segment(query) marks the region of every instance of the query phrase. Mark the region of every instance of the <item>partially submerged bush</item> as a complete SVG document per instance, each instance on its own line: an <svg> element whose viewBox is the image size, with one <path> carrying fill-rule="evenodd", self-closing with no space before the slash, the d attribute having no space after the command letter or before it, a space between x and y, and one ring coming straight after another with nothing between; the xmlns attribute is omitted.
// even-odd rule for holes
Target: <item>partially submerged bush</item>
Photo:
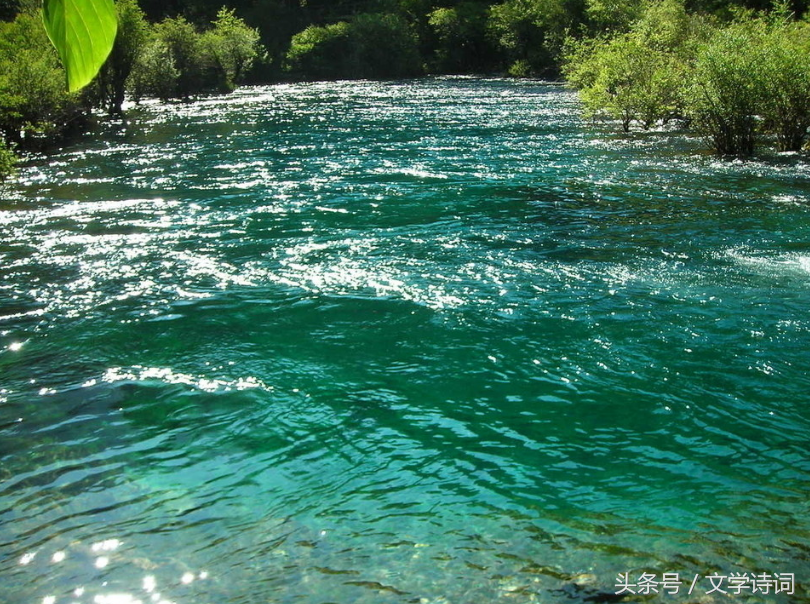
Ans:
<svg viewBox="0 0 810 604"><path fill-rule="evenodd" d="M7 146L5 142L0 137L0 182L4 181L14 173L17 160L15 155Z"/></svg>
<svg viewBox="0 0 810 604"><path fill-rule="evenodd" d="M721 30L698 54L690 88L691 109L696 125L710 138L717 153L746 156L753 154L758 135L773 135L779 151L799 151L806 141L810 124L810 25L785 19L769 22L761 18L733 24Z"/></svg>
<svg viewBox="0 0 810 604"><path fill-rule="evenodd" d="M688 90L689 111L697 128L707 136L718 154L747 156L753 154L754 148L758 113L764 101L761 74L762 48L760 28L740 24L721 30L698 54Z"/></svg>
<svg viewBox="0 0 810 604"><path fill-rule="evenodd" d="M807 139L810 122L810 25L806 22L788 22L772 26L763 39L764 46L762 57L760 81L762 98L766 101L762 103L761 114L765 130L775 136L778 150L783 151L798 151L802 149Z"/></svg>
<svg viewBox="0 0 810 604"><path fill-rule="evenodd" d="M666 121L679 115L679 86L682 75L678 63L672 54L650 47L637 35L625 34L598 46L583 46L575 51L582 55L582 59L572 59L567 65L566 71L569 81L580 88L582 99L588 113L592 116L604 115L620 121L625 132L629 131L631 124L638 121L646 130L659 121Z"/></svg>
<svg viewBox="0 0 810 604"><path fill-rule="evenodd" d="M797 151L804 145L810 125L810 24L795 21L784 7L768 16L748 13L734 22L724 25L687 13L681 0L663 0L649 3L642 15L626 32L608 37L569 42L564 71L570 83L579 88L587 115L608 117L620 121L626 132L634 122L645 128L675 117L693 125L707 139L719 155L751 156L761 135L772 135L780 150Z"/></svg>

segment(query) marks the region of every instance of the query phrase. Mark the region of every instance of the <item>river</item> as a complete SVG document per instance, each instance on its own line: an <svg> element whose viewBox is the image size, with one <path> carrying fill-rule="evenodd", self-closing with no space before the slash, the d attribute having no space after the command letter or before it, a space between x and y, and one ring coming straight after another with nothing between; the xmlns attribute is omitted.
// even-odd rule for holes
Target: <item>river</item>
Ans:
<svg viewBox="0 0 810 604"><path fill-rule="evenodd" d="M0 196L0 601L8 604L485 603L601 602L655 589L661 602L747 601L810 602L810 163L791 154L743 162L715 159L695 137L663 131L620 136L611 126L586 123L574 94L558 84L495 79L438 78L412 81L312 83L251 88L189 104L149 104L47 157L29 161Z"/></svg>

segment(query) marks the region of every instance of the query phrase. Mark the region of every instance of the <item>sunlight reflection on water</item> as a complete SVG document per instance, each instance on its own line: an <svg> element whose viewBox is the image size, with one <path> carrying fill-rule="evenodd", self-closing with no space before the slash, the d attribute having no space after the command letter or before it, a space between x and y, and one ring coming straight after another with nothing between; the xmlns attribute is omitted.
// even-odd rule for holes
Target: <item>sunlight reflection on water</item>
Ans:
<svg viewBox="0 0 810 604"><path fill-rule="evenodd" d="M527 81L449 78L409 82L313 83L254 88L192 104L148 104L86 144L23 167L21 182L3 195L0 275L0 575L10 604L114 603L237 604L256 602L437 603L600 601L609 598L617 572L806 572L810 529L806 512L808 403L808 167L799 156L726 163L699 152L699 141L664 131L621 136L580 122L575 96L559 86ZM695 602L682 593L668 602Z"/></svg>
<svg viewBox="0 0 810 604"><path fill-rule="evenodd" d="M123 586L121 580L111 580L110 575L127 566L132 567L128 575L141 573L149 563L143 560L129 561L115 553L123 543L117 539L108 539L91 544L87 549L80 543L71 543L70 548L70 561L65 550L55 551L50 559L49 565L71 564L73 586L68 587L63 591L70 596L56 595L46 595L41 600L42 604L56 604L69 601L73 604L175 604L195 598L193 594L186 593L179 599L168 594L173 591L178 591L178 586L187 586L196 581L203 581L209 578L209 573L204 570L196 572L185 571L181 576L172 578L160 584L154 574L144 574L138 589L134 589L130 592L119 591ZM28 567L33 565L40 552L29 552L20 557L19 564ZM76 563L72 560L73 556L79 559ZM84 561L85 567L79 566Z"/></svg>

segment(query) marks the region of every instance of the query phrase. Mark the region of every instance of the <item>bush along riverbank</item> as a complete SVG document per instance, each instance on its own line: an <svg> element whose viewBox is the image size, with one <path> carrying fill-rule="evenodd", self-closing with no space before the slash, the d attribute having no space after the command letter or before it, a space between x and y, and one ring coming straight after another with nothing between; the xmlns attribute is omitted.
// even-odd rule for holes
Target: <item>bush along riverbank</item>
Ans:
<svg viewBox="0 0 810 604"><path fill-rule="evenodd" d="M751 156L759 145L770 145L781 151L800 151L805 147L810 123L810 23L796 18L786 3L777 4L771 12L739 12L727 23L707 15L689 14L680 0L664 0L646 5L639 18L630 24L627 31L610 36L570 40L563 69L568 81L579 90L587 115L618 120L625 132L636 126L645 129L674 120L701 133L719 155Z"/></svg>
<svg viewBox="0 0 810 604"><path fill-rule="evenodd" d="M328 0L230 0L224 8L215 0L117 0L118 31L112 52L94 82L79 92L67 93L64 70L44 31L39 4L33 0L10 1L0 9L0 80L0 174L9 174L14 158L8 153L41 150L88 126L93 109L120 116L125 98L188 101L205 94L229 92L243 82L265 83L283 80L391 79L433 74L506 74L518 77L564 78L579 90L587 116L617 120L625 131L674 123L701 133L718 154L744 157L753 154L761 144L783 151L803 150L810 124L810 24L804 16L807 0L784 0L770 6L770 0L628 0L619 4L602 0Z"/></svg>
<svg viewBox="0 0 810 604"><path fill-rule="evenodd" d="M93 109L101 109L112 115L120 115L127 94L138 100L148 95L166 100L189 100L202 94L229 92L244 80L254 63L264 57L258 31L250 27L230 9L222 8L206 28L197 27L182 16L166 18L156 23L150 23L136 0L120 0L116 3L118 31L111 54L92 83L78 92L68 92L64 70L54 49L47 39L39 7L24 8L10 21L0 23L0 179L12 173L15 161L14 152L38 151L58 143L70 134L87 128Z"/></svg>

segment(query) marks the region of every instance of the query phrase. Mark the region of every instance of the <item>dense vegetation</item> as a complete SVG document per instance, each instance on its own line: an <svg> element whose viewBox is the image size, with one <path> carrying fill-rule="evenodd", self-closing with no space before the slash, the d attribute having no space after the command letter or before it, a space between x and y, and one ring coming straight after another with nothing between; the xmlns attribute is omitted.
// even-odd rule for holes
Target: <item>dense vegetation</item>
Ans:
<svg viewBox="0 0 810 604"><path fill-rule="evenodd" d="M570 43L564 66L567 79L579 89L587 111L594 116L604 116L619 120L626 132L635 124L645 129L674 120L693 127L703 134L719 154L745 156L753 153L758 142L773 142L779 151L800 151L804 146L810 121L810 23L796 20L789 4L778 4L768 13L741 12L728 22L703 14L690 14L680 0L662 0L645 5L636 18L628 23L626 30L609 36L584 39Z"/></svg>
<svg viewBox="0 0 810 604"><path fill-rule="evenodd" d="M182 16L170 17L151 24L136 0L117 0L118 32L112 52L93 83L79 92L68 93L64 70L54 49L47 38L38 6L25 6L9 20L0 22L0 177L8 175L15 163L11 150L22 151L42 149L87 126L93 109L100 108L112 114L120 114L127 92L137 99L147 95L165 99L188 99L204 93L230 91L245 78L254 63L263 57L258 30L250 27L229 8L221 8L206 28L194 25Z"/></svg>
<svg viewBox="0 0 810 604"><path fill-rule="evenodd" d="M798 150L804 146L810 121L810 24L796 17L805 13L806 0L770 4L770 0L305 0L229 0L227 8L218 0L116 0L119 29L112 54L92 85L79 93L66 93L63 68L43 32L37 0L0 0L0 169L4 175L14 163L10 150L37 149L86 126L93 108L120 115L125 97L189 100L201 94L230 91L241 82L288 79L395 78L434 73L506 73L516 76L565 77L580 90L588 114L618 120L626 131L675 122L698 129L720 154L749 155L760 141L773 142L780 150Z"/></svg>

